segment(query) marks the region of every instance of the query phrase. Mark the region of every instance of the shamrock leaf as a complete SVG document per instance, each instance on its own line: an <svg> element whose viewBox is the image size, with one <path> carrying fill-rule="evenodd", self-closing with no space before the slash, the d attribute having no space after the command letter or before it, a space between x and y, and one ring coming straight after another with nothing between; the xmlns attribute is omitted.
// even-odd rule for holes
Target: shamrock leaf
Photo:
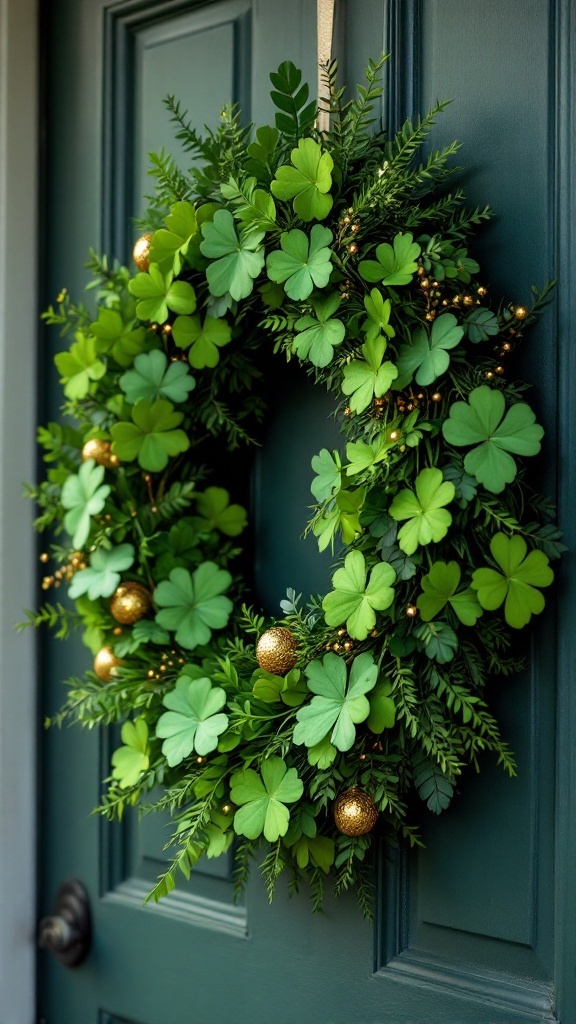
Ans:
<svg viewBox="0 0 576 1024"><path fill-rule="evenodd" d="M413 237L411 233L399 233L394 237L393 246L387 243L379 244L375 251L376 261L370 260L361 261L358 266L358 271L363 279L370 282L381 282L388 286L409 284L418 268L416 261L421 252L420 246L413 242Z"/></svg>
<svg viewBox="0 0 576 1024"><path fill-rule="evenodd" d="M331 766L336 758L338 752L335 746L331 743L328 734L324 739L308 748L308 761L310 765L317 767L322 771Z"/></svg>
<svg viewBox="0 0 576 1024"><path fill-rule="evenodd" d="M309 137L299 140L298 147L292 150L290 159L293 167L283 165L278 169L270 187L273 194L278 199L287 201L292 199L295 213L304 221L323 220L331 210L333 203L332 197L328 194L332 184L331 172L334 166L332 158L328 152L323 153L319 144Z"/></svg>
<svg viewBox="0 0 576 1024"><path fill-rule="evenodd" d="M111 761L113 768L112 777L119 782L120 788L129 788L137 784L142 772L148 770L150 762L150 750L148 740L149 735L147 723L143 717L138 717L133 722L127 721L122 725L121 736L124 745L116 750L112 755Z"/></svg>
<svg viewBox="0 0 576 1024"><path fill-rule="evenodd" d="M148 353L142 353L136 357L133 369L124 374L119 381L120 386L126 395L127 400L131 405L143 399L153 400L164 397L174 403L185 402L190 392L195 386L195 379L188 374L186 366L179 361L168 363L167 357L162 351L154 350Z"/></svg>
<svg viewBox="0 0 576 1024"><path fill-rule="evenodd" d="M351 544L362 532L362 527L359 520L359 512L364 500L364 488L358 488L354 491L341 489L337 495L334 508L324 512L314 525L313 532L318 539L318 546L320 551L324 550L330 545L333 551L334 540L337 530L341 531L342 539L345 544Z"/></svg>
<svg viewBox="0 0 576 1024"><path fill-rule="evenodd" d="M397 521L408 520L398 533L399 546L408 555L414 554L418 546L439 541L445 536L452 521L452 515L443 507L454 499L455 489L451 482L443 481L442 470L427 468L419 473L415 481L415 492L405 488L396 495L389 509L390 516Z"/></svg>
<svg viewBox="0 0 576 1024"><path fill-rule="evenodd" d="M125 368L130 366L135 356L142 351L145 343L146 335L145 329L141 327L133 329L131 323L125 324L117 311L101 307L98 313L98 320L91 323L90 329L97 340L96 346L97 351L112 355L118 364Z"/></svg>
<svg viewBox="0 0 576 1024"><path fill-rule="evenodd" d="M372 468L386 457L388 451L398 443L398 438L390 440L390 435L393 431L393 425L389 425L386 433L382 433L371 443L362 441L346 443L346 454L350 462L346 469L347 476L354 476Z"/></svg>
<svg viewBox="0 0 576 1024"><path fill-rule="evenodd" d="M302 300L307 298L315 287L322 289L327 286L332 270L331 251L328 247L332 239L332 232L327 228L317 224L312 227L309 240L305 233L298 228L282 233L280 240L281 250L275 250L269 254L266 263L268 278L277 283L283 283L287 295L294 300Z"/></svg>
<svg viewBox="0 0 576 1024"><path fill-rule="evenodd" d="M198 546L199 542L199 534L193 519L185 516L174 523L167 535L163 532L153 543L153 550L157 555L154 568L154 577L157 581L167 578L174 567L187 567L191 564L202 562L202 555Z"/></svg>
<svg viewBox="0 0 576 1024"><path fill-rule="evenodd" d="M310 703L299 709L296 715L297 721L293 735L294 743L313 747L329 735L331 744L341 751L347 751L353 746L355 739L355 724L365 721L370 712L370 704L365 694L374 688L379 670L369 652L357 656L352 663L348 685L346 662L336 654L328 653L323 659L310 662L305 669L308 680L308 688L315 695Z"/></svg>
<svg viewBox="0 0 576 1024"><path fill-rule="evenodd" d="M270 842L274 842L288 831L290 815L286 804L294 803L302 797L304 786L294 767L289 769L280 757L272 756L263 761L260 774L250 768L232 775L230 796L233 803L240 806L234 817L234 829L236 833L253 840L262 834Z"/></svg>
<svg viewBox="0 0 576 1024"><path fill-rule="evenodd" d="M216 529L228 536L236 537L247 527L247 514L245 509L237 504L229 505L229 494L225 489L217 487L209 487L206 491L198 495L197 502L197 508L201 521L195 520L200 528L211 532Z"/></svg>
<svg viewBox="0 0 576 1024"><path fill-rule="evenodd" d="M181 316L176 319L173 326L173 338L177 346L184 349L190 346L189 359L190 364L196 369L217 366L220 357L218 349L228 343L232 335L231 328L225 320L211 317L207 315L202 323L200 317L196 316Z"/></svg>
<svg viewBox="0 0 576 1024"><path fill-rule="evenodd" d="M90 530L90 517L100 513L110 492L110 487L102 482L105 471L104 466L96 465L93 459L88 459L82 465L77 474L68 477L62 488L61 498L63 507L68 510L64 518L64 527L72 538L74 548L82 548L87 540Z"/></svg>
<svg viewBox="0 0 576 1024"><path fill-rule="evenodd" d="M394 591L391 585L395 582L396 574L388 563L381 562L372 569L368 585L364 555L359 551L355 550L348 553L343 566L336 571L332 578L333 591L324 596L322 604L327 624L335 627L346 621L346 627L350 636L355 639L364 640L375 624L376 619L375 610L382 611L388 608L394 600Z"/></svg>
<svg viewBox="0 0 576 1024"><path fill-rule="evenodd" d="M455 652L458 648L458 639L456 634L450 626L443 622L437 623L423 623L416 628L415 634L426 655L430 660L434 660L440 664L445 664L452 660Z"/></svg>
<svg viewBox="0 0 576 1024"><path fill-rule="evenodd" d="M259 668L256 673L252 691L254 695L265 703L277 703L282 702L288 706L293 707L299 706L308 697L308 688L300 670L294 669L287 673L285 677L275 675Z"/></svg>
<svg viewBox="0 0 576 1024"><path fill-rule="evenodd" d="M57 354L54 358L55 365L61 375L60 383L64 384L64 393L67 398L74 400L81 399L88 395L91 389L91 384L102 378L106 371L106 364L97 358L95 338L88 338L80 332L75 332L76 340L71 346L69 351Z"/></svg>
<svg viewBox="0 0 576 1024"><path fill-rule="evenodd" d="M220 296L229 293L236 302L247 297L252 292L254 280L259 274L264 265L264 249L260 244L264 235L263 231L253 231L242 233L238 236L233 216L228 210L220 209L214 215L214 219L203 224L201 228L204 239L200 246L201 253L208 258L214 260L207 268L206 274L211 295Z"/></svg>
<svg viewBox="0 0 576 1024"><path fill-rule="evenodd" d="M196 297L193 287L187 282L179 280L174 281L172 272L163 274L159 264L151 262L148 271L139 273L129 283L129 290L138 300L136 308L136 313L140 320L152 321L162 324L168 319L168 309L177 314L189 314L195 311L196 305Z"/></svg>
<svg viewBox="0 0 576 1024"><path fill-rule="evenodd" d="M311 463L312 468L317 475L313 480L310 489L317 502L321 503L338 493L341 487L341 466L339 454L336 450L331 454L325 447L320 453L312 458Z"/></svg>
<svg viewBox="0 0 576 1024"><path fill-rule="evenodd" d="M419 595L416 603L423 621L428 622L436 617L446 604L450 604L460 621L465 625L473 626L482 614L482 610L474 591L468 588L456 594L457 589L460 583L461 571L457 563L453 561L447 563L439 561L432 565L428 574L423 577L422 582L423 593Z"/></svg>
<svg viewBox="0 0 576 1024"><path fill-rule="evenodd" d="M544 597L537 588L547 587L553 582L554 574L549 565L547 556L540 550L533 550L527 555L527 545L521 537L515 536L509 538L501 532L492 537L490 546L491 552L502 572L489 568L481 568L473 572L471 585L477 592L479 602L484 609L492 611L500 607L504 602L504 614L507 623L514 628L519 629L528 624L532 615L541 613L545 605Z"/></svg>
<svg viewBox="0 0 576 1024"><path fill-rule="evenodd" d="M367 720L367 725L371 732L376 734L380 734L386 729L394 726L396 715L396 707L393 699L391 695L392 691L392 685L389 680L381 679L370 693L369 701L370 707L370 713Z"/></svg>
<svg viewBox="0 0 576 1024"><path fill-rule="evenodd" d="M294 846L294 850L298 866L302 869L307 867L310 860L326 874L328 874L335 859L335 841L329 837L318 835L311 837L303 834Z"/></svg>
<svg viewBox="0 0 576 1024"><path fill-rule="evenodd" d="M293 349L301 359L309 358L314 365L320 368L327 366L331 361L334 355L334 347L343 341L345 334L345 327L341 320L332 318L332 314L338 309L341 300L338 292L329 296L315 300L312 304L316 314L316 318L309 315L300 318L295 324L296 333L293 343Z"/></svg>
<svg viewBox="0 0 576 1024"><path fill-rule="evenodd" d="M183 414L175 412L171 403L161 398L152 403L149 399L143 399L131 410L133 423L119 422L112 427L111 434L113 439L112 450L120 460L129 462L137 459L142 468L151 472L160 472L166 467L169 457L185 451L189 448L190 442L185 432L177 428L183 419Z"/></svg>
<svg viewBox="0 0 576 1024"><path fill-rule="evenodd" d="M73 600L86 593L91 600L110 597L121 582L121 573L131 567L134 561L135 551L131 544L122 544L109 550L101 548L94 552L90 557L90 567L76 572L69 588L69 595Z"/></svg>
<svg viewBox="0 0 576 1024"><path fill-rule="evenodd" d="M166 263L174 274L178 274L182 266L182 257L186 255L190 241L197 231L196 214L192 204L185 201L179 201L172 206L169 214L165 220L166 228L159 229L152 236L150 247L150 261L157 263Z"/></svg>
<svg viewBox="0 0 576 1024"><path fill-rule="evenodd" d="M391 303L389 299L384 300L379 290L375 288L370 291L370 296L365 296L364 301L364 305L368 315L362 326L366 334L367 340L372 341L379 337L382 332L391 338L395 336L395 330L389 323L389 319L391 311Z"/></svg>
<svg viewBox="0 0 576 1024"><path fill-rule="evenodd" d="M191 679L186 675L181 675L176 682L175 689L164 695L163 703L168 710L159 717L156 728L156 737L164 739L162 751L170 767L178 765L195 750L198 755L206 755L217 748L218 738L228 727L228 716L220 712L226 701L226 693L221 687L212 687L210 679L205 677Z"/></svg>
<svg viewBox="0 0 576 1024"><path fill-rule="evenodd" d="M374 397L382 397L389 389L392 383L398 375L398 368L390 361L382 362L386 348L386 341L382 335L378 335L368 339L362 347L363 360L354 360L344 367L342 390L345 395L351 396L349 404L351 409L355 412L361 412L368 407Z"/></svg>
<svg viewBox="0 0 576 1024"><path fill-rule="evenodd" d="M464 468L491 492L498 494L515 478L517 470L516 464L510 453L529 457L538 454L544 430L535 420L535 414L526 403L514 403L505 414L505 398L501 392L483 385L470 392L469 403L458 402L451 406L448 418L442 426L445 439L456 447L476 445L464 458Z"/></svg>
<svg viewBox="0 0 576 1024"><path fill-rule="evenodd" d="M230 573L221 569L213 562L208 561L201 564L192 575L185 568L175 568L170 573L169 579L161 582L156 589L154 595L155 604L161 609L156 616L156 623L174 633L176 642L190 650L209 642L213 629L220 629L226 626L233 608L231 600L223 595L233 581Z"/></svg>
<svg viewBox="0 0 576 1024"><path fill-rule="evenodd" d="M464 327L468 337L472 343L476 343L487 340L489 337L498 335L500 330L498 318L488 309L480 307L469 313L464 322Z"/></svg>
<svg viewBox="0 0 576 1024"><path fill-rule="evenodd" d="M401 390L411 381L416 371L416 383L420 386L427 386L432 383L448 369L450 358L447 350L454 348L460 341L465 331L459 325L454 314L446 313L437 318L433 323L430 336L424 327L419 328L413 336L410 345L402 345L399 350L398 359L399 378L395 386Z"/></svg>

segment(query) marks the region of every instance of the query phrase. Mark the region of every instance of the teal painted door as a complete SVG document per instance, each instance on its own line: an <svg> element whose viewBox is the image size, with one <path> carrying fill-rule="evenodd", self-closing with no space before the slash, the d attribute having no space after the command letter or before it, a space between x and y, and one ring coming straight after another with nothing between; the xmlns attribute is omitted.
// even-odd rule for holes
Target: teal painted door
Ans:
<svg viewBox="0 0 576 1024"><path fill-rule="evenodd" d="M375 866L377 913L373 924L363 920L352 895L313 917L304 895L292 900L281 887L272 907L255 872L243 903L232 903L231 863L225 858L198 868L191 882L157 907L142 907L143 898L162 866L162 823L129 821L115 829L90 814L109 761L105 738L70 730L45 736L42 763L41 913L48 913L60 881L72 876L82 879L90 893L94 930L93 952L82 966L72 971L41 954L39 1020L47 1024L511 1024L558 1020L554 1010L554 790L555 631L549 616L531 653L531 670L523 678L503 684L495 699L507 736L519 755L520 779L512 783L488 763L479 779L467 776L452 808L438 820L424 816L425 850L409 855L382 848ZM198 125L213 122L223 102L237 100L257 124L269 119L267 72L289 57L315 82L315 3L310 0L124 0L52 0L44 17L46 184L43 196L45 303L65 284L77 296L85 283L81 270L90 244L126 260L140 193L147 191L145 170L147 150L174 146L160 99L169 92L180 96ZM526 302L530 282L543 282L552 264L556 148L551 109L561 32L553 17L554 5L542 0L425 0L350 0L339 19L339 38L348 80L358 80L366 61L383 47L394 52L383 112L393 122L441 97L455 97L434 138L435 147L455 135L462 140L470 200L492 203L500 216L485 232L477 252L495 288ZM293 375L282 379L269 436L255 473L256 564L262 602L273 607L288 586L311 591L323 586L328 567L298 538L307 514L310 456L333 440L328 406ZM539 414L554 433L556 381L555 344L550 317L539 328L525 372L530 377L543 372L547 390L538 392ZM44 708L53 713L62 697L59 680L84 669L88 654L79 644L46 645L42 656ZM283 512L288 540L281 552L270 542L267 523ZM55 400L47 384L43 416L56 415ZM286 451L286 427L297 419L301 429ZM576 1022L573 1005L562 1012L562 1024ZM554 466L540 466L552 489ZM263 502L261 480L273 498Z"/></svg>

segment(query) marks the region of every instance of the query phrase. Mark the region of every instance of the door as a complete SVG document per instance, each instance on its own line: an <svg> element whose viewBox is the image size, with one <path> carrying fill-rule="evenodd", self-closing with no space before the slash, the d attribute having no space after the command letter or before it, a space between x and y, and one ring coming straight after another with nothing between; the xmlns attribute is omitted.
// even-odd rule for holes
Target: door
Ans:
<svg viewBox="0 0 576 1024"><path fill-rule="evenodd" d="M382 848L375 869L377 912L373 924L363 920L352 894L313 916L304 894L291 900L281 886L271 907L255 870L243 902L233 904L232 863L225 857L197 867L190 882L156 907L141 902L162 867L162 825L150 819L113 828L88 812L99 800L99 780L108 772L107 738L74 730L50 731L45 738L42 765L41 909L47 914L62 879L79 877L89 890L93 919L93 949L83 965L71 971L42 953L39 1015L44 1024L298 1024L516 1024L557 1020L553 982L557 951L554 938L555 626L550 615L539 630L528 673L504 684L494 700L506 734L519 757L520 778L512 782L486 762L480 778L465 777L460 797L440 819L424 818L425 849L411 854ZM315 4L310 0L124 0L51 0L45 16L46 83L45 303L64 285L78 297L86 280L81 270L90 244L126 260L140 193L147 191L145 170L147 150L175 147L160 99L169 92L178 95L198 125L214 122L223 103L232 99L259 125L269 120L267 72L289 57L316 81ZM461 140L470 202L492 203L499 215L478 244L478 257L495 289L526 302L531 282L541 283L552 272L552 222L559 212L550 202L558 174L551 110L561 28L546 0L426 0L350 0L339 12L339 35L347 81L359 81L367 58L389 48L394 53L382 111L392 125L443 96L455 99L434 135L435 148L454 136ZM269 493L304 525L312 454L332 440L327 407L297 378L275 414L258 472L277 473L282 424L297 401L307 422ZM322 589L327 567L296 542L285 552L266 551L267 577L259 579L263 603L280 597L288 584L306 590ZM540 415L551 432L555 424L556 368L552 317L539 325L524 373L547 381L537 394ZM44 710L53 714L61 699L60 679L83 671L88 652L71 641L44 646ZM256 490L254 515L262 527L273 512ZM47 389L44 418L57 415L56 390ZM576 1022L574 1004L562 1011L562 1024ZM542 466L551 491L555 467Z"/></svg>

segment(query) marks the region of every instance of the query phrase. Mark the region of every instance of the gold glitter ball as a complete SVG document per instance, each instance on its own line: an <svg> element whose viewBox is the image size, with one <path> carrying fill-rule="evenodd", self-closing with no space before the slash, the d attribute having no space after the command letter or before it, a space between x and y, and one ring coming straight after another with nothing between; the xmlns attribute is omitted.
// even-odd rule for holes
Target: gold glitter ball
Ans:
<svg viewBox="0 0 576 1024"><path fill-rule="evenodd" d="M528 309L524 306L517 306L514 311L514 317L518 320L524 320L528 314Z"/></svg>
<svg viewBox="0 0 576 1024"><path fill-rule="evenodd" d="M141 272L147 272L149 268L149 262L150 244L152 237L152 233L147 233L138 238L133 249L133 261Z"/></svg>
<svg viewBox="0 0 576 1024"><path fill-rule="evenodd" d="M119 585L111 599L110 610L116 621L124 625L132 625L150 612L152 605L150 593L144 586L136 582L127 582Z"/></svg>
<svg viewBox="0 0 576 1024"><path fill-rule="evenodd" d="M82 449L82 459L85 461L92 458L97 464L109 469L118 467L119 461L116 455L112 453L110 442L102 439L95 438L86 442Z"/></svg>
<svg viewBox="0 0 576 1024"><path fill-rule="evenodd" d="M266 671L278 675L284 675L293 668L297 660L297 642L289 629L282 627L273 627L263 633L257 644L256 655L259 666Z"/></svg>
<svg viewBox="0 0 576 1024"><path fill-rule="evenodd" d="M93 668L95 673L102 682L109 682L115 669L120 663L112 651L109 647L103 647L95 656Z"/></svg>
<svg viewBox="0 0 576 1024"><path fill-rule="evenodd" d="M379 812L373 799L359 787L353 787L340 795L335 801L333 813L336 826L341 833L351 836L359 836L370 832L376 823Z"/></svg>

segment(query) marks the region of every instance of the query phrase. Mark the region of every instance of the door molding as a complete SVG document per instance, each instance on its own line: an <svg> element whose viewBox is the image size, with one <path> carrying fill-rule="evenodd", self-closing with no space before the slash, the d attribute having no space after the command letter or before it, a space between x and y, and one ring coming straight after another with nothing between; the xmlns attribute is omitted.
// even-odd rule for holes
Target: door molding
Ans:
<svg viewBox="0 0 576 1024"><path fill-rule="evenodd" d="M31 631L16 636L13 629L25 607L33 607L36 602L32 506L21 499L22 481L35 479L35 458L37 302L30 297L37 294L38 82L37 31L37 0L0 0L0 239L0 429L2 456L0 463L0 785L0 822L9 823L10 842L0 842L0 878L2 883L0 925L0 987L3 1016L13 1024L31 1024L35 1017L36 746L37 742L35 643Z"/></svg>

